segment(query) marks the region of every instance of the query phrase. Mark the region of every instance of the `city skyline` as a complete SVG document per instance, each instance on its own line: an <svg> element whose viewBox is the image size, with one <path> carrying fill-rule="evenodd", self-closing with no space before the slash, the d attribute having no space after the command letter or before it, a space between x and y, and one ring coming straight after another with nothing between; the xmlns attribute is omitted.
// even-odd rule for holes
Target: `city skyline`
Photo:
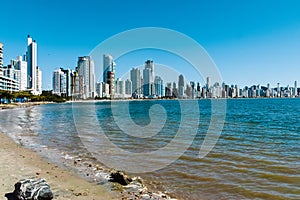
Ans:
<svg viewBox="0 0 300 200"><path fill-rule="evenodd" d="M300 2L296 1L228 1L224 2L214 1L192 1L188 2L176 1L153 1L149 2L132 1L126 2L114 0L109 2L99 1L88 1L83 4L78 2L58 1L45 2L33 1L2 2L2 16L9 16L3 21L0 39L4 46L5 51L4 60L4 65L8 65L11 59L25 52L23 36L31 33L39 43L39 64L43 70L44 74L51 74L54 69L62 67L67 68L76 66L76 58L83 55L88 55L90 51L102 41L113 35L126 30L141 27L164 27L179 31L194 39L205 48L217 65L225 82L234 82L241 86L261 83L265 85L269 82L272 86L279 82L283 85L290 84L290 80L299 80L299 68L300 40L298 36L300 32L300 14L298 10ZM124 59L120 66L130 68L147 59L152 59L159 63L176 67L176 63L166 57L159 58L160 54L155 52L148 57L132 59ZM51 76L44 76L43 83L43 89L51 89ZM96 10L104 5L114 7L114 16L106 8L100 13ZM20 23L20 20L25 16L32 23ZM145 9L153 11L153 15L144 14ZM79 9L84 13L80 16L74 15ZM12 7L15 15L10 15ZM13 31L17 26L19 31ZM56 15L51 14L54 9ZM191 75L190 79L197 79ZM81 9L82 6L89 9ZM170 5L175 5L170 9Z"/></svg>
<svg viewBox="0 0 300 200"><path fill-rule="evenodd" d="M137 99L176 98L180 99L233 98L270 98L299 97L300 90L297 86L297 81L294 82L294 86L282 86L279 82L275 88L270 85L264 86L259 84L255 85L240 87L234 84L229 84L225 82L213 82L210 77L206 77L205 84L199 81L188 81L183 74L177 74L178 82L176 81L176 77L168 82L164 83L164 76L162 78L155 73L155 65L153 60L145 60L144 67L134 67L123 78L115 77L115 73L117 69L117 64L114 59L110 54L106 53L103 56L103 63L102 80L95 80L94 64L92 56L84 56L78 57L78 63L75 70L59 68L53 72L53 88L52 93L64 97L73 97L73 100L88 99L125 99L132 98ZM162 68L159 67L157 71Z"/></svg>

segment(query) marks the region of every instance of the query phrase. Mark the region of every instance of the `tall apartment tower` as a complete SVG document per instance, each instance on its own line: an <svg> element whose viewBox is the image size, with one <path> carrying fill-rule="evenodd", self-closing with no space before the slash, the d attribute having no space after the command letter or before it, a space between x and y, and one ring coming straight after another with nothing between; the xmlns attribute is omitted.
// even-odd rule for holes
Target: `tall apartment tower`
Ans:
<svg viewBox="0 0 300 200"><path fill-rule="evenodd" d="M18 80L19 84L19 88L22 92L23 91L27 89L27 62L21 57L23 56L17 56L17 58L14 63L14 66L15 70L19 72Z"/></svg>
<svg viewBox="0 0 300 200"><path fill-rule="evenodd" d="M0 76L3 75L2 69L3 65L3 45L4 44L0 43Z"/></svg>
<svg viewBox="0 0 300 200"><path fill-rule="evenodd" d="M184 96L184 91L185 87L184 89L185 84L183 75L181 75L183 74L179 75L178 84L178 96L179 98L183 98Z"/></svg>
<svg viewBox="0 0 300 200"><path fill-rule="evenodd" d="M115 90L115 85L116 79L115 81L116 71L116 65L114 61L112 56L108 54L104 54L103 57L103 82L109 84L109 93L111 98L113 98Z"/></svg>
<svg viewBox="0 0 300 200"><path fill-rule="evenodd" d="M154 85L154 64L152 60L147 60L145 63L145 69L143 71L143 81L144 79L143 88L143 92L144 96L150 96L154 95L154 90L155 92Z"/></svg>
<svg viewBox="0 0 300 200"><path fill-rule="evenodd" d="M61 96L61 94L65 89L65 82L64 80L66 79L64 73L60 70L62 69L58 69L53 72L52 82L53 86L53 90L52 93Z"/></svg>
<svg viewBox="0 0 300 200"><path fill-rule="evenodd" d="M37 78L36 80L37 74L37 45L36 41L31 38L29 34L27 40L27 50L26 54L27 68L27 87L33 94L37 94Z"/></svg>
<svg viewBox="0 0 300 200"><path fill-rule="evenodd" d="M132 83L132 93L134 93L138 95L140 95L142 91L141 88L142 87L141 80L141 70L138 68L132 68L130 72L130 79Z"/></svg>
<svg viewBox="0 0 300 200"><path fill-rule="evenodd" d="M295 97L298 96L297 87L297 81L295 81L294 84L294 95Z"/></svg>
<svg viewBox="0 0 300 200"><path fill-rule="evenodd" d="M83 94L81 94L83 99L92 98L96 97L95 96L95 84L94 67L94 63L93 59L89 56L82 56L84 57L80 57L79 56L77 65L78 69L78 76L83 78Z"/></svg>

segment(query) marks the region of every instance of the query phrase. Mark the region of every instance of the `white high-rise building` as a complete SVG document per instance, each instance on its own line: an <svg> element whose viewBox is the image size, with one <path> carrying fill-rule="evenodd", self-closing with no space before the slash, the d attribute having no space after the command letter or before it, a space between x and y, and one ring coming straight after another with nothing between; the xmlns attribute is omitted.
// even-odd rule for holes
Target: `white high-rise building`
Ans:
<svg viewBox="0 0 300 200"><path fill-rule="evenodd" d="M143 95L146 97L153 95L152 94L151 76L151 69L147 68L146 67L143 71L143 82L144 80L143 87Z"/></svg>
<svg viewBox="0 0 300 200"><path fill-rule="evenodd" d="M131 82L128 78L125 82L125 94L129 96L133 95L132 94L132 80Z"/></svg>
<svg viewBox="0 0 300 200"><path fill-rule="evenodd" d="M42 72L40 68L40 67L37 66L36 69L36 94L42 94Z"/></svg>
<svg viewBox="0 0 300 200"><path fill-rule="evenodd" d="M130 72L130 79L132 83L132 93L134 93L138 95L140 95L142 91L142 86L141 81L142 83L141 76L141 72L139 68L132 68Z"/></svg>
<svg viewBox="0 0 300 200"><path fill-rule="evenodd" d="M108 83L109 85L109 89L110 97L113 98L114 96L115 90L115 86L116 78L115 80L116 72L116 65L114 61L112 56L108 54L104 54L103 57L103 82Z"/></svg>
<svg viewBox="0 0 300 200"><path fill-rule="evenodd" d="M297 81L295 81L294 84L294 97L298 96L297 85Z"/></svg>
<svg viewBox="0 0 300 200"><path fill-rule="evenodd" d="M159 76L155 76L154 82L155 94L156 95L159 97L165 96L164 95L164 87L162 78Z"/></svg>
<svg viewBox="0 0 300 200"><path fill-rule="evenodd" d="M18 74L18 75L17 79L19 83L19 87L21 91L23 91L27 89L27 62L21 57L23 56L18 56L14 63L14 67L16 71Z"/></svg>
<svg viewBox="0 0 300 200"><path fill-rule="evenodd" d="M3 66L3 45L4 44L0 43L0 76L4 75L3 74L2 68Z"/></svg>
<svg viewBox="0 0 300 200"><path fill-rule="evenodd" d="M66 93L66 76L62 70L60 69L58 69L53 72L53 82L52 80L53 87L53 91L52 93L60 96L64 93Z"/></svg>
<svg viewBox="0 0 300 200"><path fill-rule="evenodd" d="M82 98L85 99L90 98L94 98L95 96L95 84L94 67L94 63L93 59L89 56L78 57L78 65L77 63L78 69L78 76L83 78L83 91Z"/></svg>
<svg viewBox="0 0 300 200"><path fill-rule="evenodd" d="M184 93L185 89L185 84L183 75L179 75L178 86L178 98L183 98L185 95L185 91Z"/></svg>
<svg viewBox="0 0 300 200"><path fill-rule="evenodd" d="M116 82L116 93L120 96L118 97L123 98L125 94L125 82L119 78L118 78Z"/></svg>
<svg viewBox="0 0 300 200"><path fill-rule="evenodd" d="M152 60L147 60L145 63L145 69L143 71L143 82L144 80L143 87L143 92L144 96L153 96L154 94L154 64Z"/></svg>
<svg viewBox="0 0 300 200"><path fill-rule="evenodd" d="M27 63L27 89L31 91L33 93L31 94L37 95L41 94L41 84L38 82L41 82L41 72L36 71L41 69L37 68L37 44L35 40L33 40L28 34L27 45L26 59ZM37 78L40 78L40 80L37 80Z"/></svg>

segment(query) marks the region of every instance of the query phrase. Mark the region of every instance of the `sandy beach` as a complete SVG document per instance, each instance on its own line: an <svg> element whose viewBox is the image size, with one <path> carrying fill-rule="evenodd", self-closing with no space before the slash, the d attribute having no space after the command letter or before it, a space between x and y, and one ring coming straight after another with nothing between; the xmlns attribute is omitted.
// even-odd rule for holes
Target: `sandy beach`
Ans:
<svg viewBox="0 0 300 200"><path fill-rule="evenodd" d="M6 199L5 194L13 192L15 183L21 179L28 178L45 178L49 184L54 195L54 199L60 200L75 199L86 200L117 199L117 195L103 187L87 181L70 172L63 170L39 157L35 152L24 148L12 141L9 137L4 134L0 133L0 199Z"/></svg>

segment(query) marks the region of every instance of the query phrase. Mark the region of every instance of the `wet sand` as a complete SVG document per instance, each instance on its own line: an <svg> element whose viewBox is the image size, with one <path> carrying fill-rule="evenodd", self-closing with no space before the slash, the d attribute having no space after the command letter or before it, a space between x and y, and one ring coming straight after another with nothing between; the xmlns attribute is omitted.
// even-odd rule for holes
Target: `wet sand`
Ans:
<svg viewBox="0 0 300 200"><path fill-rule="evenodd" d="M15 183L21 179L30 178L45 178L49 184L54 195L54 199L61 200L73 199L88 200L97 200L118 199L117 194L110 191L106 188L87 181L68 171L63 170L39 157L36 153L17 144L4 134L0 133L0 199L6 199L4 194L13 192Z"/></svg>

